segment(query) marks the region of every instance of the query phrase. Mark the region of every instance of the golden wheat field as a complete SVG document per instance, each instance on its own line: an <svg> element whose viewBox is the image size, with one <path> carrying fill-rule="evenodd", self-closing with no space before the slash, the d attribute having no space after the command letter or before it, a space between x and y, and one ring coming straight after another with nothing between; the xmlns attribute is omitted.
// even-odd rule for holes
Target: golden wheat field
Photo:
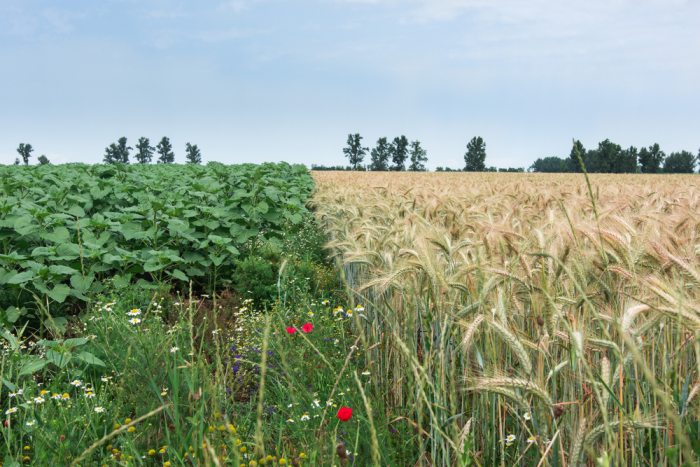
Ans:
<svg viewBox="0 0 700 467"><path fill-rule="evenodd" d="M700 451L698 410L700 386L698 375L700 316L700 193L698 176L590 175L590 186L583 174L313 172L318 186L311 206L330 238L328 246L341 267L351 301L365 308L358 320L372 338L368 360L386 384L382 393L384 410L403 408L420 436L421 465L548 465L555 466L610 465L650 466L695 465Z"/></svg>

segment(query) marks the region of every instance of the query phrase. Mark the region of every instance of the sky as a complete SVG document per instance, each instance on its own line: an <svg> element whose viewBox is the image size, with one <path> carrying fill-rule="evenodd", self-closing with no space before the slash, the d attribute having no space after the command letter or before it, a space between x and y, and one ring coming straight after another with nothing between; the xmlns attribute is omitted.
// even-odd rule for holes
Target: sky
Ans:
<svg viewBox="0 0 700 467"><path fill-rule="evenodd" d="M476 135L486 140L486 166L528 168L537 157L568 157L574 137L590 150L606 138L625 147L659 144L666 153L683 150L698 152L700 141L700 1L690 0L253 0L214 1L126 0L1 0L0 5L0 163L13 164L19 142L34 146L33 163L43 153L54 163L101 163L107 146L125 135L131 147L144 135L154 146L164 135L171 139L177 162L185 162L185 143L198 144L204 160L236 163L264 161L330 165L348 164L342 151L349 134L360 133L364 146L373 147L378 138L404 135L427 149L428 166L463 167L467 142Z"/></svg>

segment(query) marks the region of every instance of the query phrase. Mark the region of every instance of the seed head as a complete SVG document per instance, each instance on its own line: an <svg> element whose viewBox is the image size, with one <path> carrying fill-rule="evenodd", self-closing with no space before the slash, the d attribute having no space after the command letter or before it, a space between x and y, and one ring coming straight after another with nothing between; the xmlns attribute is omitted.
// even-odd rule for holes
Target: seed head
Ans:
<svg viewBox="0 0 700 467"><path fill-rule="evenodd" d="M541 327L543 326L545 322L544 323L544 318L540 315L541 316L537 316L536 320L538 325Z"/></svg>
<svg viewBox="0 0 700 467"><path fill-rule="evenodd" d="M337 454L341 459L345 459L347 456L347 452L342 444L339 444L336 449Z"/></svg>

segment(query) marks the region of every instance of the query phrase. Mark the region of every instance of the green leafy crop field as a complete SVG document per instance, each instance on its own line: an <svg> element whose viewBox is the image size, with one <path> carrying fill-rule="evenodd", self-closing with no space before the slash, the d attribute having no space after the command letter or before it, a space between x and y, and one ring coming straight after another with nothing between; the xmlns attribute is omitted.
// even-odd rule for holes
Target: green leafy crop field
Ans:
<svg viewBox="0 0 700 467"><path fill-rule="evenodd" d="M304 204L313 188L313 180L305 167L286 164L246 164L230 166L210 162L207 166L189 165L84 165L0 166L0 284L3 290L1 320L7 326L29 312L26 303L41 303L43 311L54 310L62 304L73 304L103 290L103 280L110 278L117 289L131 285L154 289L191 280L196 287L211 292L218 287L230 285L234 262L243 250L254 250L269 241L279 240L298 229L303 219ZM65 320L58 319L54 322L61 327Z"/></svg>

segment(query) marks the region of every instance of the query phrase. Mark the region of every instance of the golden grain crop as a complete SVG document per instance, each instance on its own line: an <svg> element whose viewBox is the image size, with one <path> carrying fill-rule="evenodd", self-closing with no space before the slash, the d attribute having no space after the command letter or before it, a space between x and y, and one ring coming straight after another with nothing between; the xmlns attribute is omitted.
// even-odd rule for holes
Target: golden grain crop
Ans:
<svg viewBox="0 0 700 467"><path fill-rule="evenodd" d="M366 312L356 320L375 339L367 359L386 388L385 407L410 407L405 417L426 433L420 446L436 465L467 465L465 457L490 465L511 465L535 455L547 465L593 465L594 458L606 455L618 465L654 465L666 458L668 449L676 449L684 461L695 462L691 444L698 435L699 382L695 372L700 350L696 337L700 329L700 228L698 176L590 175L590 190L582 174L313 172L318 186L311 205L330 238L328 245L342 267L352 300L364 305Z"/></svg>

